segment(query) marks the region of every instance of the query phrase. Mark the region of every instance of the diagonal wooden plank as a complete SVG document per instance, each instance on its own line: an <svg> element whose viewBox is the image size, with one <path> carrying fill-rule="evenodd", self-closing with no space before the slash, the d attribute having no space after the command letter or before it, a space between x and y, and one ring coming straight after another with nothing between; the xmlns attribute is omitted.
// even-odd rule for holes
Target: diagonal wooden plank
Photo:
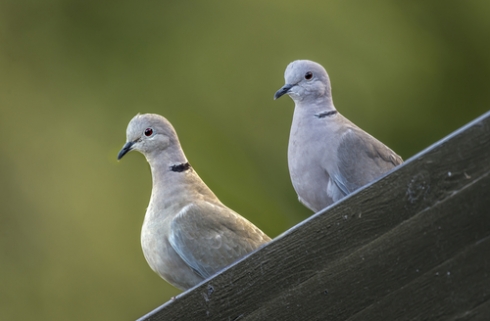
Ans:
<svg viewBox="0 0 490 321"><path fill-rule="evenodd" d="M471 310L465 311L447 320L450 321L488 321L490 314L490 300L488 300L483 303L475 307Z"/></svg>
<svg viewBox="0 0 490 321"><path fill-rule="evenodd" d="M196 319L217 320L252 319L269 306L275 306L288 293L298 300L308 301L308 291L295 295L299 288L307 289L306 284L316 284L320 271L326 271L334 266L348 270L349 256L376 240L380 243L393 241L384 235L409 223L412 218L425 210L443 203L478 180L490 170L490 116L489 112L410 159L395 171L353 194L340 202L315 215L281 235L265 247L243 259L218 275L190 290L145 316L140 320L161 320ZM323 315L352 315L364 309L366 305L355 307L359 302L351 299L351 293L346 292L337 300L349 303L342 308L338 305L322 306ZM432 249L446 250L443 241L435 244L427 244L423 254ZM297 311L297 307L285 300L279 307L284 311ZM338 280L339 285L360 282L360 280ZM294 320L291 313L285 313L285 320ZM351 313L344 312L345 306L352 306ZM386 287L387 294L399 289ZM330 279L335 281L340 275L331 274ZM453 213L459 217L465 213ZM464 206L466 199L459 201ZM380 265L384 270L390 267ZM400 248L400 257L404 253Z"/></svg>
<svg viewBox="0 0 490 321"><path fill-rule="evenodd" d="M299 319L306 316L311 320L325 316L329 320L351 320L349 316L360 314L359 318L354 317L352 320L377 320L389 311L393 314L393 318L382 317L382 319L397 320L403 316L395 314L404 306L408 306L412 299L396 294L398 290L427 275L432 278L432 270L449 261L483 238L490 236L490 216L485 209L490 208L490 198L484 198L482 203L478 201L490 190L490 174L487 175L446 199L423 211L374 241L344 257L340 260L334 261L323 270L317 272L314 277L282 293L249 315L250 319ZM382 307L381 315L361 313L366 309L371 312L370 306L384 300L390 301L391 305ZM475 260L482 266L490 264L490 256L485 256L482 249ZM464 215L452 215L454 210L459 211L464 210ZM463 292L463 284L459 284L461 288L456 290ZM490 282L488 284L488 295L490 295ZM434 307L434 302L426 302ZM291 306L295 309L284 309Z"/></svg>
<svg viewBox="0 0 490 321"><path fill-rule="evenodd" d="M470 246L451 259L427 272L406 286L384 298L381 302L377 302L368 308L348 319L349 321L362 320L447 320L456 316L467 315L485 303L490 303L490 278L488 274L490 267L490 258L485 254L490 253L490 236ZM487 320L490 315L486 314Z"/></svg>

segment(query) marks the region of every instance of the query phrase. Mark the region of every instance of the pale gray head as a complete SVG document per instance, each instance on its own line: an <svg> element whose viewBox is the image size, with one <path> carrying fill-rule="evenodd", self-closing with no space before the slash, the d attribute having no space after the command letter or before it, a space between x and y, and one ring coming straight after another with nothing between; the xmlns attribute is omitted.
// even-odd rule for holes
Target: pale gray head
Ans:
<svg viewBox="0 0 490 321"><path fill-rule="evenodd" d="M137 114L129 123L127 129L127 141L119 153L117 158L120 159L129 151L136 150L144 154L147 159L150 159L154 155L170 147L176 147L180 150L180 146L176 132L170 122L162 116L155 114Z"/></svg>
<svg viewBox="0 0 490 321"><path fill-rule="evenodd" d="M285 85L275 93L274 98L275 100L287 93L295 102L317 100L323 98L331 99L331 88L328 75L325 69L319 64L315 62L307 60L296 60L288 65L285 71Z"/></svg>

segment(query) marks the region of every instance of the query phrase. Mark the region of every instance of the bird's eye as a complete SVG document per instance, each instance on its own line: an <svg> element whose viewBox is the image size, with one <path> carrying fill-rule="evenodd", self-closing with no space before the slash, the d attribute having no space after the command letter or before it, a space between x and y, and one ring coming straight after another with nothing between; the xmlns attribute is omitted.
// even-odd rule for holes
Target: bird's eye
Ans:
<svg viewBox="0 0 490 321"><path fill-rule="evenodd" d="M146 128L144 132L144 135L148 137L152 135L153 133L153 129L151 128Z"/></svg>
<svg viewBox="0 0 490 321"><path fill-rule="evenodd" d="M306 72L306 73L304 77L306 78L304 79L310 80L311 79L313 75L312 72L308 72L310 71Z"/></svg>

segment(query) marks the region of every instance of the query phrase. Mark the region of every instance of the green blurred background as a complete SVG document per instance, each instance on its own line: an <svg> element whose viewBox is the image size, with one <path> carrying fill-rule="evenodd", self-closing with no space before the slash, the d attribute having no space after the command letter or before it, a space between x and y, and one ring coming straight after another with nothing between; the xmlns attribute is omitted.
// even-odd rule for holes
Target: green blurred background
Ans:
<svg viewBox="0 0 490 321"><path fill-rule="evenodd" d="M118 163L115 157L125 141L126 124L138 112L160 113L173 122L190 163L223 202L240 213L274 237L312 214L298 203L287 171L287 144L294 103L287 97L273 102L273 93L284 84L283 73L287 63L297 59L311 59L323 64L330 74L337 109L406 159L490 109L490 1L470 1L214 1L198 2L184 1L4 0L0 2L0 320L130 320L141 316L180 292L151 272L140 250L139 232L150 194L151 178L144 156L133 152Z"/></svg>

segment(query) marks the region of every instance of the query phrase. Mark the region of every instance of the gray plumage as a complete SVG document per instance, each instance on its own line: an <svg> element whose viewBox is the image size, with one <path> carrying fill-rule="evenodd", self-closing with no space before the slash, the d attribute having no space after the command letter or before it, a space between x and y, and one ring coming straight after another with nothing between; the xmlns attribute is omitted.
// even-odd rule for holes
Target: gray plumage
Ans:
<svg viewBox="0 0 490 321"><path fill-rule="evenodd" d="M118 155L119 160L129 151L136 150L140 152L146 157L151 169L153 183L151 196L142 227L141 242L144 255L151 268L164 279L181 290L190 288L252 251L270 241L269 237L247 220L221 203L215 195L203 182L189 164L180 145L177 135L173 127L164 117L154 114L138 114L130 122L127 129L127 142Z"/></svg>
<svg viewBox="0 0 490 321"><path fill-rule="evenodd" d="M275 93L274 100L287 93L294 100L295 106L289 141L288 154L288 162L291 179L300 201L307 207L315 212L319 211L387 172L403 162L402 158L382 143L358 127L338 112L333 105L330 82L327 72L320 64L306 60L297 60L288 65L285 72L285 85Z"/></svg>

